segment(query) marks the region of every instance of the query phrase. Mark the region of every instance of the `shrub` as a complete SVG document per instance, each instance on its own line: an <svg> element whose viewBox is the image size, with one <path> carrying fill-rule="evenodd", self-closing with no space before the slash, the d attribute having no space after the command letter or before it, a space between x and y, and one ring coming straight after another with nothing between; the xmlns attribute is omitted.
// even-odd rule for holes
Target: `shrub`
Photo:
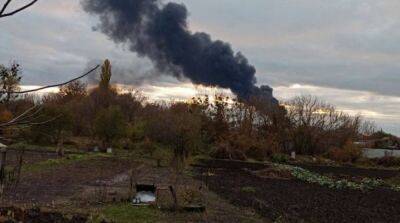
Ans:
<svg viewBox="0 0 400 223"><path fill-rule="evenodd" d="M334 148L330 149L328 153L328 157L333 160L340 162L354 162L358 160L361 157L362 153L361 149L359 148L350 141L347 141L343 148Z"/></svg>
<svg viewBox="0 0 400 223"><path fill-rule="evenodd" d="M182 190L181 194L182 192L183 205L188 205L186 206L195 205L201 205L204 203L201 191L196 187L192 186L187 186Z"/></svg>
<svg viewBox="0 0 400 223"><path fill-rule="evenodd" d="M252 146L247 150L246 155L247 157L252 158L258 161L263 161L268 155L266 150L258 146Z"/></svg>
<svg viewBox="0 0 400 223"><path fill-rule="evenodd" d="M210 155L214 158L221 159L241 160L246 160L247 158L245 154L241 151L236 149L233 149L229 144L225 143L219 143L215 149Z"/></svg>
<svg viewBox="0 0 400 223"><path fill-rule="evenodd" d="M141 120L139 120L134 123L136 124L131 124L127 129L127 134L131 141L134 142L143 141L141 140L145 139L146 122Z"/></svg>
<svg viewBox="0 0 400 223"><path fill-rule="evenodd" d="M275 163L284 163L288 162L289 158L289 156L285 154L277 153L275 155L274 153L271 157L271 161Z"/></svg>
<svg viewBox="0 0 400 223"><path fill-rule="evenodd" d="M374 159L373 158L373 162L379 165L386 167L399 167L400 165L400 158L396 157L389 156L385 156L385 157Z"/></svg>
<svg viewBox="0 0 400 223"><path fill-rule="evenodd" d="M153 151L152 158L157 162L157 166L159 167L170 164L173 159L173 152L168 148L160 147L159 145L155 144L154 143L155 150Z"/></svg>
<svg viewBox="0 0 400 223"><path fill-rule="evenodd" d="M135 148L135 144L128 138L124 138L117 140L113 145L117 148L123 149L126 150L134 150Z"/></svg>
<svg viewBox="0 0 400 223"><path fill-rule="evenodd" d="M10 149L19 150L26 150L28 148L28 144L27 144L24 142L18 142L20 143L16 143L9 146Z"/></svg>
<svg viewBox="0 0 400 223"><path fill-rule="evenodd" d="M256 160L261 161L265 160L267 157L271 157L273 154L280 153L282 150L279 146L277 141L274 138L270 137L272 138L265 139L261 141L255 140L254 139L252 145L250 145L246 152L246 156L250 158L252 158Z"/></svg>
<svg viewBox="0 0 400 223"><path fill-rule="evenodd" d="M148 137L146 137L143 142L143 149L145 152L150 154L150 156L153 156L154 151L158 148L157 147Z"/></svg>

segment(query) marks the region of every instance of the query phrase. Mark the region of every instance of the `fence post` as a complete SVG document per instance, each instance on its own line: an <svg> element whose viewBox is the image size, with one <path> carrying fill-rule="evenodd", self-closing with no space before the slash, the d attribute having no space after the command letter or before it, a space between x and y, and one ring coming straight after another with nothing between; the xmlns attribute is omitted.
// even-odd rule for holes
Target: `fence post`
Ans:
<svg viewBox="0 0 400 223"><path fill-rule="evenodd" d="M5 175L6 157L6 152L7 152L5 148L1 149L0 150L0 198L3 194L5 185Z"/></svg>

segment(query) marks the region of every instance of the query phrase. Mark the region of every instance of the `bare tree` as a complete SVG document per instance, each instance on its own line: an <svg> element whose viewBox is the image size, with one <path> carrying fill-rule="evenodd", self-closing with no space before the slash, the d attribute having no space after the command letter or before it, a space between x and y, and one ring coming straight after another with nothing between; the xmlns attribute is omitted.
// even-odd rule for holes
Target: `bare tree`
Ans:
<svg viewBox="0 0 400 223"><path fill-rule="evenodd" d="M317 98L312 96L301 96L295 98L287 103L288 117L290 121L291 131L291 138L293 139L295 146L299 153L313 154L317 153L324 152L331 146L342 147L348 140L352 140L357 137L361 123L361 119L358 115L353 117L346 114L335 109L335 107L323 102Z"/></svg>
<svg viewBox="0 0 400 223"><path fill-rule="evenodd" d="M370 136L376 132L377 132L377 128L375 123L371 121L365 121L360 127L360 133L364 136Z"/></svg>
<svg viewBox="0 0 400 223"><path fill-rule="evenodd" d="M9 12L6 12L6 10L9 6L12 1L13 0L7 0L4 4L2 8L1 9L0 14L0 18L4 17L11 16L28 8L35 4L38 0L34 0L16 9Z"/></svg>

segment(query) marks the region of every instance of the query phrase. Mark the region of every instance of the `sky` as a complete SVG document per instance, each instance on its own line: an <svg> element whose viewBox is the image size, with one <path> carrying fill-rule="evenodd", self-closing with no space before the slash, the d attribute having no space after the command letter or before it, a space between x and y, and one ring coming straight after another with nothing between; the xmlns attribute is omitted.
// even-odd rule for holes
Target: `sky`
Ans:
<svg viewBox="0 0 400 223"><path fill-rule="evenodd" d="M267 84L273 87L275 96L282 101L301 95L314 95L351 114L361 114L367 119L375 121L378 127L400 136L400 33L400 0L337 0L333 1L315 0L172 0L185 4L190 13L189 26L193 32L198 31L206 32L212 35L213 39L220 39L230 43L235 51L241 51L257 69L258 85ZM126 46L115 44L101 33L92 29L98 22L96 17L88 15L80 8L79 0L41 0L33 7L17 15L0 19L0 64L8 65L13 61L19 62L23 69L23 85L42 85L62 81L77 76L94 64L108 58L112 61L114 72L114 81L140 89L150 97L161 99L175 98L180 99L207 91L184 80L177 80L156 71L148 59L139 57L128 50ZM18 0L15 7L27 0Z"/></svg>

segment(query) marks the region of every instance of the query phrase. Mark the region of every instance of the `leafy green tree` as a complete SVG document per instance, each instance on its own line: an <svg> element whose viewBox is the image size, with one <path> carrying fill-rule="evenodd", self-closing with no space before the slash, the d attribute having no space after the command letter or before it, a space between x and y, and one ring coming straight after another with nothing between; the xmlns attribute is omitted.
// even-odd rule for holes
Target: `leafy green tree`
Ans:
<svg viewBox="0 0 400 223"><path fill-rule="evenodd" d="M111 75L112 77L111 66L111 62L107 59L106 59L103 64L101 68L101 79L99 84L101 89L105 90L109 89L110 85Z"/></svg>
<svg viewBox="0 0 400 223"><path fill-rule="evenodd" d="M99 138L102 142L104 148L109 147L114 141L119 139L125 135L126 131L126 122L122 112L120 108L116 106L111 106L111 107L101 110L97 115L94 123L95 127L95 133Z"/></svg>
<svg viewBox="0 0 400 223"><path fill-rule="evenodd" d="M60 156L63 156L64 153L63 144L65 140L71 133L72 128L73 124L73 117L71 112L66 106L54 104L46 104L41 112L39 117L36 121L41 124L31 126L31 133L35 140L44 143L52 143L57 145L57 149Z"/></svg>
<svg viewBox="0 0 400 223"><path fill-rule="evenodd" d="M118 94L117 90L110 85L110 82L112 74L111 68L112 68L111 64L109 60L105 60L101 68L100 80L98 88L95 88L90 94L91 99L96 109L97 110L111 106L116 104L115 100L117 99Z"/></svg>

